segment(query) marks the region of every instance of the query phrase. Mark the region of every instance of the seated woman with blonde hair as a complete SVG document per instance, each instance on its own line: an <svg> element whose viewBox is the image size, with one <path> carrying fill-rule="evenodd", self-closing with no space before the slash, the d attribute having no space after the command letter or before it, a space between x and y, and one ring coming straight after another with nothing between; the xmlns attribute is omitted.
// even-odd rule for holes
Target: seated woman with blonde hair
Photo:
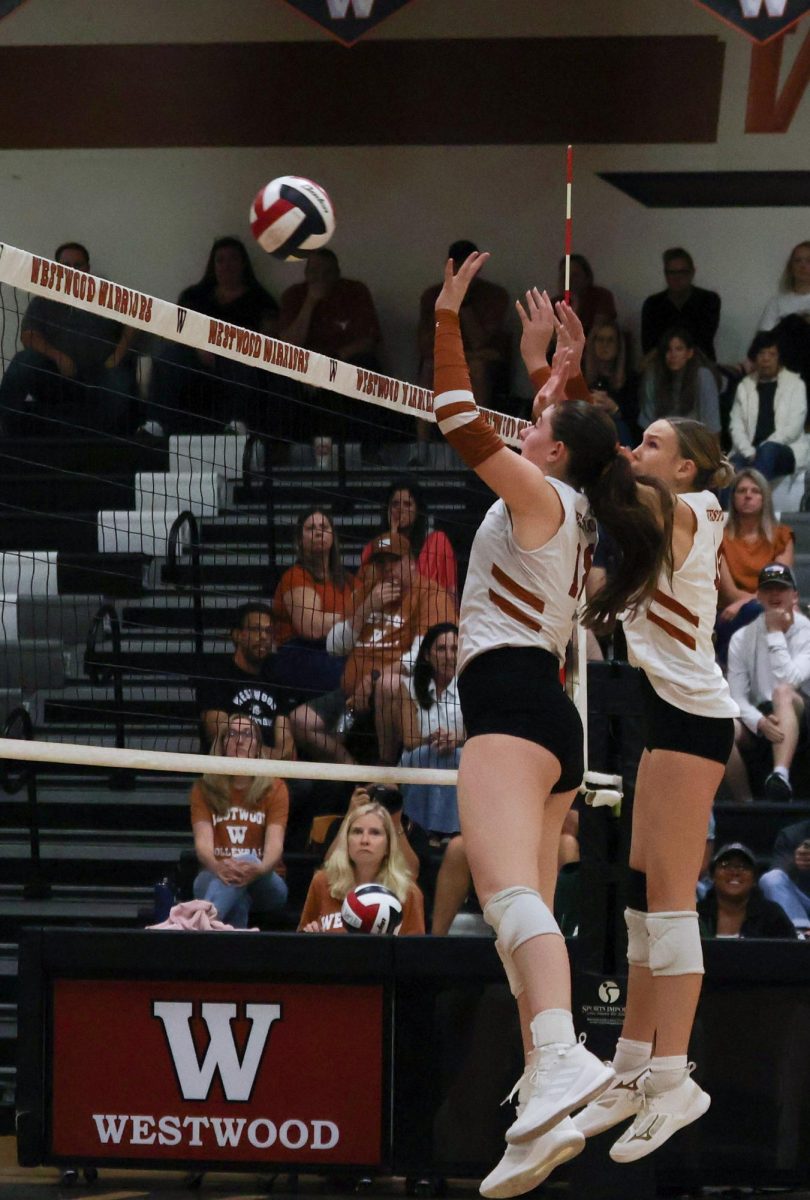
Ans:
<svg viewBox="0 0 810 1200"><path fill-rule="evenodd" d="M277 912L285 907L288 886L277 870L281 858L289 808L288 788L283 781L265 776L204 774L193 786L191 794L191 819L196 854L202 869L194 881L194 897L212 902L220 919L238 928L246 928L250 911ZM256 722L242 714L231 714L212 744L210 754L241 759L262 757L262 734Z"/></svg>
<svg viewBox="0 0 810 1200"><path fill-rule="evenodd" d="M413 878L398 842L398 836L390 815L381 804L370 803L358 806L348 812L341 825L323 868L315 873L308 891L298 928L301 932L344 932L341 911L343 901L351 888L366 883L378 883L396 894L403 906L403 918L399 932L403 934L425 934L423 895Z"/></svg>

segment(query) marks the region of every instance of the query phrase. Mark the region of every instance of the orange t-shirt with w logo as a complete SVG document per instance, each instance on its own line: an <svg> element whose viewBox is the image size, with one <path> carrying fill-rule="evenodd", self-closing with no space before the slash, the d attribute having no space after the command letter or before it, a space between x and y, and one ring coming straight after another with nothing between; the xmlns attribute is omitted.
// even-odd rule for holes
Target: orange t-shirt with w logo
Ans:
<svg viewBox="0 0 810 1200"><path fill-rule="evenodd" d="M213 824L214 852L215 858L236 858L251 853L262 859L267 826L277 823L286 829L289 807L289 796L286 784L281 780L273 780L255 806L247 807L241 802L245 790L231 787L231 806L225 814L215 813L210 806L200 782L193 784L191 795L191 824L208 821Z"/></svg>

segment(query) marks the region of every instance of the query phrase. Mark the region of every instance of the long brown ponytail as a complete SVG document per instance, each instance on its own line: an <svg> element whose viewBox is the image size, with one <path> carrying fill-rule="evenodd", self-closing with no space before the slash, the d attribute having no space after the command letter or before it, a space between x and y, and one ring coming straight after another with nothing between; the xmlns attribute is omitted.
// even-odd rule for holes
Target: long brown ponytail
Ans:
<svg viewBox="0 0 810 1200"><path fill-rule="evenodd" d="M586 626L600 625L614 619L623 610L636 607L651 595L657 585L659 574L670 558L674 500L668 488L654 479L637 480L627 459L618 452L615 425L603 411L583 401L564 403L555 409L552 419L552 434L568 448L568 481L586 494L597 522L616 544L621 556L620 569L607 579L597 595L586 604L582 619ZM658 497L658 513L640 497L639 482L655 490Z"/></svg>

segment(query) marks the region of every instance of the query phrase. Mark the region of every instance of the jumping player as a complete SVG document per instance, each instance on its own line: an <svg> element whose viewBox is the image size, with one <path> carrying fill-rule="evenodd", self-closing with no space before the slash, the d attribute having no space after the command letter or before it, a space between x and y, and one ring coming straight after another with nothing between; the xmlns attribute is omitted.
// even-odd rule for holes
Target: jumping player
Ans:
<svg viewBox="0 0 810 1200"><path fill-rule="evenodd" d="M625 912L628 934L629 983L626 1016L613 1062L616 1082L574 1119L576 1127L588 1137L632 1118L632 1123L609 1151L615 1162L628 1162L645 1156L708 1109L711 1098L690 1078L694 1064L687 1064L688 1045L702 982L703 958L694 899L711 807L733 744L733 720L739 712L713 654L712 636L717 604L718 561L724 517L716 497L706 489L727 486L734 473L709 430L694 420L673 418L652 423L632 456L633 471L662 481L677 496L672 534L671 572L663 571L649 603L623 620L630 661L644 670L647 724L645 749L639 767L634 801L629 905Z"/></svg>
<svg viewBox="0 0 810 1200"><path fill-rule="evenodd" d="M628 461L618 452L615 428L602 411L582 401L565 401L565 381L573 366L570 351L556 354L552 374L539 397L537 422L523 431L520 456L508 449L476 408L463 351L458 313L469 285L489 255L474 253L455 273L449 261L436 305L434 413L442 433L499 498L489 510L474 540L462 602L459 633L458 686L468 739L461 760L458 789L462 831L476 890L519 1009L527 1065L519 1082L518 1114L507 1134L507 1154L480 1187L486 1197L514 1196L533 1188L558 1164L578 1153L585 1142L568 1115L610 1085L614 1072L577 1042L571 1012L570 971L565 944L552 913L560 828L583 776L583 736L579 715L559 683L559 673L595 540L595 519L601 521L623 551L623 571L589 605L588 620L600 620L649 597L657 584L672 516L672 496L660 486L637 487ZM522 347L541 340L543 357L551 330L545 306L527 300ZM562 308L563 327L577 322L571 310Z"/></svg>

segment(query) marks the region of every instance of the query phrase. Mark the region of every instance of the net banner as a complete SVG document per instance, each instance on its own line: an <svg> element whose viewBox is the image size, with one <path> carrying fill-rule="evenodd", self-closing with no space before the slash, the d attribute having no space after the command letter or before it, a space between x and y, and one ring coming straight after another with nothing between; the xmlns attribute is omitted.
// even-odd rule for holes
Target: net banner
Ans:
<svg viewBox="0 0 810 1200"><path fill-rule="evenodd" d="M334 359L247 329L219 321L139 291L0 243L0 283L113 319L193 349L216 354L318 388L325 389L408 416L433 422L433 394L430 390ZM483 408L484 417L507 444L519 446L519 430L528 422Z"/></svg>

